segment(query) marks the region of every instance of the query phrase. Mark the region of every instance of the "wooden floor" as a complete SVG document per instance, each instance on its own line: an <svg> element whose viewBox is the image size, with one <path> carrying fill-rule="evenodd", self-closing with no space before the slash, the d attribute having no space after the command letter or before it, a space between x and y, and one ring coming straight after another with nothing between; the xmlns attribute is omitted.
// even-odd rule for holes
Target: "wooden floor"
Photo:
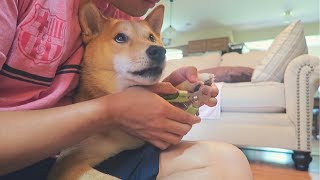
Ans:
<svg viewBox="0 0 320 180"><path fill-rule="evenodd" d="M242 150L246 155L250 163L253 175L255 180L320 180L319 147L319 140L314 139L313 141L311 154L313 159L309 167L309 171L301 171L295 170L293 162L291 158L292 152L290 151L274 149L254 149L250 148L250 149L246 148Z"/></svg>
<svg viewBox="0 0 320 180"><path fill-rule="evenodd" d="M295 169L291 168L275 167L270 165L258 164L254 163L250 165L253 173L254 180L320 180L319 173L311 172L306 172L294 170Z"/></svg>

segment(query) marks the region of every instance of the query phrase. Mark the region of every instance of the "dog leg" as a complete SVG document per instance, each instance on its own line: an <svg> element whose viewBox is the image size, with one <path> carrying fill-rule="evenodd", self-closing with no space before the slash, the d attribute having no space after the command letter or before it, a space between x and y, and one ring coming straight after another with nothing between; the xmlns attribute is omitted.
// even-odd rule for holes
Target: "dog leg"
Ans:
<svg viewBox="0 0 320 180"><path fill-rule="evenodd" d="M103 173L92 168L88 171L87 171L78 178L78 180L119 180L119 178L112 176L108 174Z"/></svg>
<svg viewBox="0 0 320 180"><path fill-rule="evenodd" d="M92 168L104 160L109 158L115 155L124 150L137 148L143 145L143 141L127 134L121 131L114 130L92 136L83 141L78 145L63 151L55 164L53 168L50 172L48 180L69 180L88 179L92 179L96 176L103 179L115 179L115 177L100 172Z"/></svg>
<svg viewBox="0 0 320 180"><path fill-rule="evenodd" d="M62 165L58 163L50 173L47 179L48 180L93 180L91 179L98 180L118 180L119 178L101 172L94 169L90 166L82 163L76 166L70 166L66 167L64 162ZM73 162L73 164L78 164L75 162Z"/></svg>

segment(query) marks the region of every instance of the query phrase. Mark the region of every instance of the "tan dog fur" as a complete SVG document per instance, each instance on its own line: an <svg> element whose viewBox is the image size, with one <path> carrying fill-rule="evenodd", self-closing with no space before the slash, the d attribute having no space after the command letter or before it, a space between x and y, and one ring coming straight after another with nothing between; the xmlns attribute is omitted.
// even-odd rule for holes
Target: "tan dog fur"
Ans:
<svg viewBox="0 0 320 180"><path fill-rule="evenodd" d="M128 72L140 71L150 66L149 59L146 54L146 49L151 45L163 46L160 40L160 32L163 20L164 6L160 5L151 12L144 21L135 22L106 18L102 16L90 0L82 0L80 6L79 13L80 23L83 33L83 41L86 45L82 66L82 71L79 89L75 97L76 102L84 101L123 90L125 88L136 85L152 85L159 81L161 74L153 77L144 77L134 76ZM92 168L104 160L124 150L136 148L143 145L143 141L127 134L120 130L116 129L114 130L109 130L103 133L99 133L86 139L76 146L63 151L51 171L48 177L49 180L53 180L94 179L118 179L114 177L100 172ZM128 43L122 44L115 42L114 37L119 32L126 34L129 38ZM156 41L152 42L149 38L150 33L154 35ZM159 66L164 69L164 63Z"/></svg>

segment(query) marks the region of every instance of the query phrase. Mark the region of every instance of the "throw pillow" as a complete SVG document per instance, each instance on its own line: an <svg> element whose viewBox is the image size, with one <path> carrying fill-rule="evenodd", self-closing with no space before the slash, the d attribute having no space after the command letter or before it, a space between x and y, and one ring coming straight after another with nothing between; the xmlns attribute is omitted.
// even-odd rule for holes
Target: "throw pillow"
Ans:
<svg viewBox="0 0 320 180"><path fill-rule="evenodd" d="M272 81L279 82L283 82L285 70L290 61L292 61L294 58L303 54L307 54L308 52L302 22L298 21L291 24L280 33L275 39L268 50L266 55L262 62L255 69L253 73L251 81L253 82Z"/></svg>
<svg viewBox="0 0 320 180"><path fill-rule="evenodd" d="M233 66L221 66L217 67L200 70L199 73L210 73L215 75L215 82L225 82L229 83L242 82L250 82L252 74L254 69L249 67Z"/></svg>

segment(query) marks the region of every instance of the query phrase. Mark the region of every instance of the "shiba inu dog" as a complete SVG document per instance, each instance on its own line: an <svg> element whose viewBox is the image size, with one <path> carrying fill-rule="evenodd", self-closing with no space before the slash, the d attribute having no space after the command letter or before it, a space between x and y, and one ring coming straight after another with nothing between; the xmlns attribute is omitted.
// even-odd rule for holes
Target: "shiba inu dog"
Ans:
<svg viewBox="0 0 320 180"><path fill-rule="evenodd" d="M128 21L109 18L104 17L90 0L85 0L80 3L79 16L80 24L83 32L82 37L85 44L85 51L82 64L82 71L79 88L75 98L76 102L84 101L120 91L128 87L138 85L152 85L157 83L161 77L163 69L165 66L165 55L166 51L163 47L160 38L160 31L163 23L164 5L157 6L143 21ZM99 133L86 139L76 146L63 151L49 174L48 179L51 180L94 179L118 179L110 175L99 172L92 167L98 164L104 160L124 150L136 148L143 145L143 141L127 134L119 129L114 129L103 133Z"/></svg>

